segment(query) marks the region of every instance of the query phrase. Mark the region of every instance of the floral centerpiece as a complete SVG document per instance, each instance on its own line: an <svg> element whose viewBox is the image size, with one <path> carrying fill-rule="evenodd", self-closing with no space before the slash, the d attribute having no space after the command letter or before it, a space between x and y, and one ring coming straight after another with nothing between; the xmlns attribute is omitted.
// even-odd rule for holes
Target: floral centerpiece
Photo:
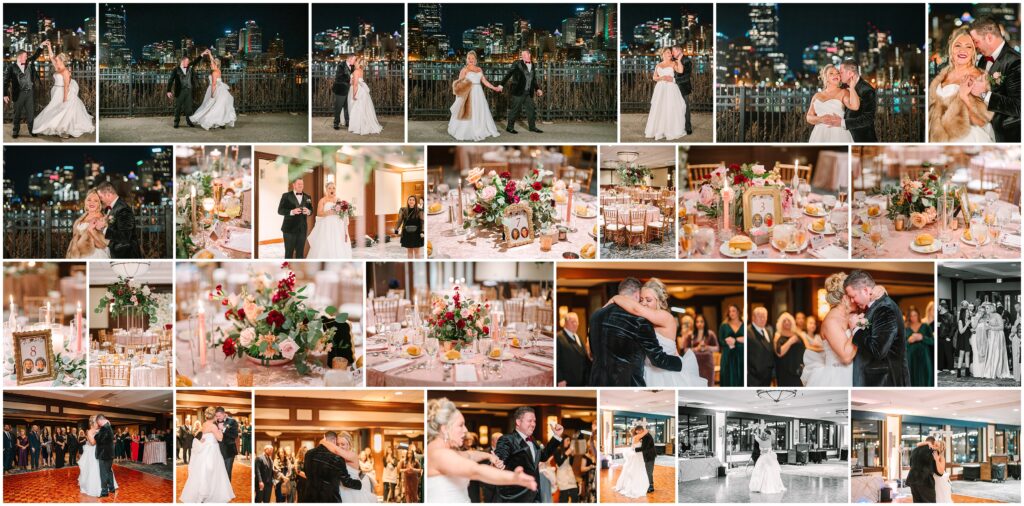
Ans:
<svg viewBox="0 0 1024 506"><path fill-rule="evenodd" d="M355 215L355 208L352 204L345 200L341 200L335 204L334 208L334 212L342 219L349 218L353 218Z"/></svg>
<svg viewBox="0 0 1024 506"><path fill-rule="evenodd" d="M491 171L485 175L483 168L474 168L469 171L466 181L476 189L476 202L468 212L464 227L499 227L503 223L505 209L512 204L527 203L532 211L534 229L541 230L555 221L555 209L551 187L542 180L552 172L541 169L534 169L521 179L513 179L509 172L498 173Z"/></svg>
<svg viewBox="0 0 1024 506"><path fill-rule="evenodd" d="M489 333L490 318L489 313L490 305L462 298L459 292L459 286L454 286L454 296L443 295L432 298L430 314L427 319L430 337L437 339L448 347L454 347L458 349L474 340L486 337Z"/></svg>
<svg viewBox="0 0 1024 506"><path fill-rule="evenodd" d="M311 354L322 354L330 351L335 329L326 327L321 319L321 312L306 305L305 286L295 287L296 276L286 261L282 266L288 273L274 285L268 276L252 273L256 288L251 294L244 286L238 293L226 294L220 284L209 295L209 299L225 308L225 317L232 326L228 329L220 329L216 331L220 338L211 340L211 347L220 348L226 357L243 358L262 365L281 365L292 362L299 374L308 375L312 369L307 360ZM347 320L347 314L338 312L332 305L322 312L342 324Z"/></svg>
<svg viewBox="0 0 1024 506"><path fill-rule="evenodd" d="M107 291L99 300L94 312L98 314L109 308L110 316L115 317L126 313L127 308L135 307L148 318L152 324L156 324L159 301L148 286L133 279L119 277L117 281L107 287Z"/></svg>
<svg viewBox="0 0 1024 506"><path fill-rule="evenodd" d="M616 172L620 185L629 186L645 186L651 176L651 172L649 168L645 166L637 164L621 164L616 170Z"/></svg>
<svg viewBox="0 0 1024 506"><path fill-rule="evenodd" d="M763 165L754 163L732 164L728 167L723 166L719 167L706 177L700 187L698 200L696 208L710 218L717 218L721 214L724 200L728 200L734 213L733 223L738 225L743 223L743 194L748 189L756 187L778 187L782 194L782 203L784 210L788 210L793 204L793 194L791 189L785 186L778 171L774 169L769 171Z"/></svg>
<svg viewBox="0 0 1024 506"><path fill-rule="evenodd" d="M920 228L935 220L936 212L935 207L942 195L942 191L938 175L929 172L919 180L904 178L898 186L888 185L879 193L888 199L887 218L893 220L901 216L910 220L915 227Z"/></svg>
<svg viewBox="0 0 1024 506"><path fill-rule="evenodd" d="M195 172L186 176L180 176L177 184L178 190L175 203L176 225L176 252L177 258L191 258L199 249L192 239L192 235L198 231L205 230L206 226L202 223L193 223L191 211L192 207L192 200L191 189L196 188L195 202L201 202L204 198L213 197L213 177L208 173Z"/></svg>

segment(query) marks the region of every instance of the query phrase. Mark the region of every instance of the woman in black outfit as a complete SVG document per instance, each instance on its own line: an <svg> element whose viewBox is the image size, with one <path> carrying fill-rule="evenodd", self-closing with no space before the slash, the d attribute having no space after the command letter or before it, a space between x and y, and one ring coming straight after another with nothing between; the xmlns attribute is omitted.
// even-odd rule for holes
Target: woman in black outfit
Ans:
<svg viewBox="0 0 1024 506"><path fill-rule="evenodd" d="M961 307L958 313L957 324L957 337L954 344L957 356L956 361L957 377L969 377L971 374L970 369L972 348L970 342L970 338L972 331L971 325L972 315L975 307L965 300L961 302Z"/></svg>
<svg viewBox="0 0 1024 506"><path fill-rule="evenodd" d="M778 318L773 345L776 356L776 377L778 386L797 387L803 386L801 378L803 366L803 357L806 346L797 330L794 318L788 313L784 313Z"/></svg>
<svg viewBox="0 0 1024 506"><path fill-rule="evenodd" d="M401 235L400 243L402 247L407 248L407 254L409 259L415 259L420 258L420 250L424 243L424 234L422 210L420 206L420 201L418 196L411 194L407 200L407 206L401 209L395 227L395 233Z"/></svg>

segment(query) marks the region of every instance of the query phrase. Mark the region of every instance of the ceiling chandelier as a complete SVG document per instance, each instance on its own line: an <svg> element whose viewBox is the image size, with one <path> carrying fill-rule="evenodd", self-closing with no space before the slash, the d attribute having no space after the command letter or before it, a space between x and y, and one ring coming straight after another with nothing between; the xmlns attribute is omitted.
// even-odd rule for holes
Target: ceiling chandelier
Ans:
<svg viewBox="0 0 1024 506"><path fill-rule="evenodd" d="M776 403L796 397L796 389L772 389L770 390L757 390L757 394L758 398L771 400Z"/></svg>
<svg viewBox="0 0 1024 506"><path fill-rule="evenodd" d="M115 274L122 278L131 279L141 276L147 273L150 266L150 262L131 262L119 261L110 263L111 268Z"/></svg>

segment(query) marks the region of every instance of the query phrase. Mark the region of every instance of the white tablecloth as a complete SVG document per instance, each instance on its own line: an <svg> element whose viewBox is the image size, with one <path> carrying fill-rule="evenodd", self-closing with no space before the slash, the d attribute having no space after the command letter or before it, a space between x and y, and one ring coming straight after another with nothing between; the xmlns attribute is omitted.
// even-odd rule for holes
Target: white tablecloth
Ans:
<svg viewBox="0 0 1024 506"><path fill-rule="evenodd" d="M167 462L167 446L166 442L160 441L151 441L144 444L143 464L162 464Z"/></svg>

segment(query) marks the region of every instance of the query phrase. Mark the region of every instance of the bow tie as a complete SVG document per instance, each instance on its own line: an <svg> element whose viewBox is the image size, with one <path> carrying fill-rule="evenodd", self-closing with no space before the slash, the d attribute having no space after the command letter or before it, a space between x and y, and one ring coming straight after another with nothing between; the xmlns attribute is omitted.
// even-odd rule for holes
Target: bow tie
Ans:
<svg viewBox="0 0 1024 506"><path fill-rule="evenodd" d="M994 63L995 59L991 56L983 56L982 60L987 63Z"/></svg>
<svg viewBox="0 0 1024 506"><path fill-rule="evenodd" d="M111 206L105 206L104 210L105 212L109 212L112 208Z"/></svg>
<svg viewBox="0 0 1024 506"><path fill-rule="evenodd" d="M525 441L531 443L535 440L534 439L532 435L527 437L526 437Z"/></svg>

